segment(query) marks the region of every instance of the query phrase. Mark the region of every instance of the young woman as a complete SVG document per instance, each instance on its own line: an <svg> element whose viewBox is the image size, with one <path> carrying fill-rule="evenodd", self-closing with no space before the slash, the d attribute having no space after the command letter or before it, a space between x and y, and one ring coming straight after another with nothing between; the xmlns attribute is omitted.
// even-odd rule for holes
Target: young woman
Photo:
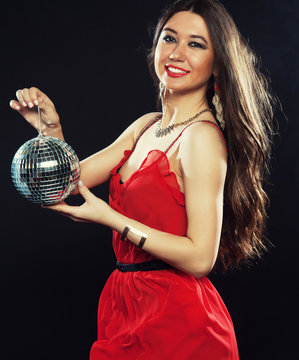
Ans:
<svg viewBox="0 0 299 360"><path fill-rule="evenodd" d="M163 113L150 113L139 118L111 145L81 162L81 183L77 190L85 200L83 205L75 207L62 203L49 207L77 221L100 223L113 229L113 245L117 260L117 268L108 279L99 301L98 338L92 347L89 359L166 359L181 360L205 359L209 360L238 359L238 350L231 318L220 296L207 277L216 262L227 269L260 255L265 246L262 237L267 199L262 184L269 157L272 113L271 101L266 82L256 67L254 55L239 33L231 17L217 0L179 0L166 10L158 23L149 59L149 66L155 82L159 85ZM11 107L21 113L30 124L37 128L37 104L42 112L44 134L63 138L59 117L51 100L37 88L17 90L17 100L11 100ZM110 206L87 190L106 181L110 179Z"/></svg>

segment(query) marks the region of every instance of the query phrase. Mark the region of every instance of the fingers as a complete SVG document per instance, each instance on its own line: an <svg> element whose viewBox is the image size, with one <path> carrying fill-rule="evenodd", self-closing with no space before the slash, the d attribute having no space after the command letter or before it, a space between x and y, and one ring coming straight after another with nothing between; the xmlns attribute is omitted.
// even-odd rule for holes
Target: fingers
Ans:
<svg viewBox="0 0 299 360"><path fill-rule="evenodd" d="M89 189L85 186L81 180L80 180L78 184L78 188L79 192L86 201L87 201L93 197L94 197L94 196Z"/></svg>
<svg viewBox="0 0 299 360"><path fill-rule="evenodd" d="M40 90L35 87L30 87L32 88L26 88L17 90L16 95L17 98L19 103L18 106L32 108L36 105L36 106L40 104L43 100L42 95L44 95Z"/></svg>
<svg viewBox="0 0 299 360"><path fill-rule="evenodd" d="M23 99L22 105L25 106L27 105L29 108L33 108L34 106L33 99L30 98L29 89L27 88L23 88L25 89L21 90ZM35 101L37 100L36 98Z"/></svg>
<svg viewBox="0 0 299 360"><path fill-rule="evenodd" d="M75 222L78 222L87 223L88 221L77 217L73 215L68 214L64 211L60 211L56 209L59 209L53 206L42 206L43 208L55 211L56 212L59 214L68 218Z"/></svg>
<svg viewBox="0 0 299 360"><path fill-rule="evenodd" d="M63 202L64 203L59 203L57 204L44 206L44 205L41 207L45 208L58 212L64 215L71 216L76 216L75 213L78 207L76 206L71 206Z"/></svg>
<svg viewBox="0 0 299 360"><path fill-rule="evenodd" d="M14 100L11 100L10 103L9 102L11 108L16 110L18 111L22 110L21 109L20 103Z"/></svg>
<svg viewBox="0 0 299 360"><path fill-rule="evenodd" d="M53 205L47 205L49 206L42 205L43 208L47 209L52 210L59 213L59 214L69 218L70 219L76 222L86 223L90 222L89 221L80 217L78 212L80 207L74 206L70 206L64 202L61 202L61 203Z"/></svg>
<svg viewBox="0 0 299 360"><path fill-rule="evenodd" d="M27 122L37 130L45 134L53 133L51 132L58 130L58 134L57 137L64 139L61 131L59 128L60 123L59 118L54 105L47 95L35 87L16 90L16 94L17 100L10 100L10 106L11 108L18 111L20 115L24 117ZM41 128L40 130L38 111L37 106L39 106L41 115L40 119L42 120Z"/></svg>
<svg viewBox="0 0 299 360"><path fill-rule="evenodd" d="M73 220L77 219L77 221L80 220L78 219L83 220L81 216L79 215L82 215L82 211L83 205L88 203L93 197L95 197L89 190L82 182L83 181L79 181L78 188L80 193L86 202L80 206L71 206L67 204L67 203L63 201L53 205L48 205L46 206L42 205L43 208L45 208L56 211L63 215L67 216L73 219Z"/></svg>

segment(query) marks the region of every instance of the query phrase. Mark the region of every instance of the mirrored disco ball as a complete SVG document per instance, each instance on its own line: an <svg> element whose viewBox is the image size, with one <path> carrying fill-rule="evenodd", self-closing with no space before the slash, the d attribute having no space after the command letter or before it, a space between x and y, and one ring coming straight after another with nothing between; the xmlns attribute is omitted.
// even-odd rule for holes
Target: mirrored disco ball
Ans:
<svg viewBox="0 0 299 360"><path fill-rule="evenodd" d="M19 148L13 159L11 167L11 174L14 185L20 194L34 203L48 205L56 203L63 200L76 188L80 175L80 167L78 157L72 148L62 140L52 137L40 135L28 141Z"/></svg>

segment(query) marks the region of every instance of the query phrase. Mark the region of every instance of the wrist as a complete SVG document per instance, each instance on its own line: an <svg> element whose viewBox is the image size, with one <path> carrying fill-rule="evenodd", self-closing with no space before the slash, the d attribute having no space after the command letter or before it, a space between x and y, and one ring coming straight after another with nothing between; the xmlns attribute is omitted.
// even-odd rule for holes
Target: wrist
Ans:
<svg viewBox="0 0 299 360"><path fill-rule="evenodd" d="M46 130L43 131L43 134L46 136L51 136L60 139L64 141L64 138L61 125L60 123L57 124L49 126Z"/></svg>
<svg viewBox="0 0 299 360"><path fill-rule="evenodd" d="M135 226L135 220L128 218L121 214L116 211L110 207L110 212L107 212L107 218L109 219L106 225L121 234L121 241L130 241L134 244L140 248L142 248L148 235Z"/></svg>
<svg viewBox="0 0 299 360"><path fill-rule="evenodd" d="M121 239L122 241L131 240L138 248L142 249L143 246L147 238L147 234L138 230L133 227L129 225L126 225L121 235Z"/></svg>
<svg viewBox="0 0 299 360"><path fill-rule="evenodd" d="M126 224L125 223L121 214L112 208L111 208L107 203L108 207L107 211L105 211L105 216L103 219L104 225L108 226L109 227L113 230L118 231L116 232L122 233L123 230Z"/></svg>

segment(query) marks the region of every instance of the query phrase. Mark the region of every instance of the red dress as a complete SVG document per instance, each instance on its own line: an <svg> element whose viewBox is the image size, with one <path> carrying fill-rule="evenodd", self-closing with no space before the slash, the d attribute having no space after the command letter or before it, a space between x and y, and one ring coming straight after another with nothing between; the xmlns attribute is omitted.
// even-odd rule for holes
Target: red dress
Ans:
<svg viewBox="0 0 299 360"><path fill-rule="evenodd" d="M109 276L100 298L98 316L98 340L94 342L90 354L90 360L235 360L239 359L237 345L231 318L219 294L207 277L197 279L177 269L165 269L149 271L123 272L116 270ZM120 162L111 172L110 191L110 206L117 211L155 229L181 236L186 236L187 220L184 195L181 191L175 175L170 169L166 151L154 150L150 151L138 170L125 182L121 183L118 170L127 160L135 148L136 144L133 149L125 152ZM120 241L120 234L113 231L113 246L117 260L121 263L135 263L153 260L152 256L129 241ZM173 145L181 135L185 128L172 144Z"/></svg>

